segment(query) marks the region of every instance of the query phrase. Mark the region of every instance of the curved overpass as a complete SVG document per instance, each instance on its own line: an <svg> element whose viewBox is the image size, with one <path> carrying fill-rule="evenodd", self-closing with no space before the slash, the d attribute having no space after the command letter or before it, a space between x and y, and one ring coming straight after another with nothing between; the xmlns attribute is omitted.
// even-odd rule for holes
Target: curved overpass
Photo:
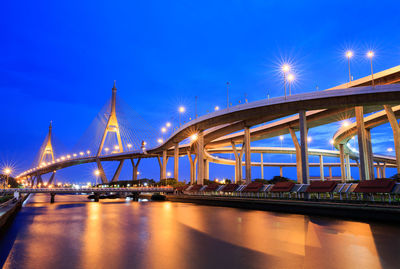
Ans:
<svg viewBox="0 0 400 269"><path fill-rule="evenodd" d="M286 98L281 97L257 101L225 109L202 116L184 125L171 135L161 146L147 150L148 154L137 152L127 152L109 155L96 156L68 160L51 164L26 171L18 176L31 176L37 174L43 174L67 167L84 163L100 161L111 161L135 158L142 158L159 156L164 151L168 150L194 133L204 132L205 146L209 148L218 147L243 140L243 132L225 135L245 128L284 117L287 118L251 129L252 140L262 139L287 133L289 127L298 129L299 115L290 116L302 110L313 110L306 113L310 128L336 121L340 115L353 115L354 106L363 106L369 111L379 110L385 104L398 104L400 100L400 85L384 85L373 87L369 86L309 93L294 95ZM180 155L186 154L191 145L180 145Z"/></svg>

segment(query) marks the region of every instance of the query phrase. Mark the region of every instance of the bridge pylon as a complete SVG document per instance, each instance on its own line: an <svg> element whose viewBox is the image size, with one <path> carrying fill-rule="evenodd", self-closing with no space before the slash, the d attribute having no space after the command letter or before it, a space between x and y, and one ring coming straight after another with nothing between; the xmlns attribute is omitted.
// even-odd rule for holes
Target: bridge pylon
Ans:
<svg viewBox="0 0 400 269"><path fill-rule="evenodd" d="M47 137L46 136L47 141L45 141L45 147L43 151L40 156L38 165L42 164L43 160L46 160L46 157L50 155L51 161L55 161L54 155L54 151L52 145L52 122L50 122L49 129Z"/></svg>
<svg viewBox="0 0 400 269"><path fill-rule="evenodd" d="M123 146L120 133L120 130L117 118L116 111L116 95L117 89L114 80L114 84L112 89L111 110L110 115L108 119L107 124L104 131L100 145L96 156L98 157L100 156L108 133L115 133L117 137L118 145L118 149L116 148L115 147L114 152L123 152Z"/></svg>

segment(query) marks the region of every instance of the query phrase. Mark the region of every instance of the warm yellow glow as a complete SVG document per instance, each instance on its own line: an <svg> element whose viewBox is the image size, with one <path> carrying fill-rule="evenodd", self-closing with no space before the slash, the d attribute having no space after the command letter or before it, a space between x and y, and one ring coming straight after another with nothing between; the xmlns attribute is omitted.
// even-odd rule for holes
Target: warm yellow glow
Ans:
<svg viewBox="0 0 400 269"><path fill-rule="evenodd" d="M7 167L3 169L3 173L6 175L10 175L11 173L11 169Z"/></svg>
<svg viewBox="0 0 400 269"><path fill-rule="evenodd" d="M289 74L287 78L289 82L292 82L295 78L293 74Z"/></svg>
<svg viewBox="0 0 400 269"><path fill-rule="evenodd" d="M169 122L167 122L166 125L166 127L171 127L171 123Z"/></svg>
<svg viewBox="0 0 400 269"><path fill-rule="evenodd" d="M371 58L374 57L374 52L372 51L368 51L367 56L367 57Z"/></svg>
<svg viewBox="0 0 400 269"><path fill-rule="evenodd" d="M191 141L196 141L198 138L198 134L192 134L190 137Z"/></svg>
<svg viewBox="0 0 400 269"><path fill-rule="evenodd" d="M165 133L167 131L165 127L162 127L161 130L162 133Z"/></svg>
<svg viewBox="0 0 400 269"><path fill-rule="evenodd" d="M312 141L312 137L309 136L307 139L308 142L311 142Z"/></svg>
<svg viewBox="0 0 400 269"><path fill-rule="evenodd" d="M130 148L132 147L132 144L127 144L127 147Z"/></svg>
<svg viewBox="0 0 400 269"><path fill-rule="evenodd" d="M117 145L115 145L114 148L115 150L119 150L119 146Z"/></svg>
<svg viewBox="0 0 400 269"><path fill-rule="evenodd" d="M179 108L179 112L181 113L185 112L185 107L181 106Z"/></svg>
<svg viewBox="0 0 400 269"><path fill-rule="evenodd" d="M95 170L94 173L97 177L98 176L100 175L100 171L99 170Z"/></svg>
<svg viewBox="0 0 400 269"><path fill-rule="evenodd" d="M89 155L91 153L90 150L88 150L85 152Z"/></svg>
<svg viewBox="0 0 400 269"><path fill-rule="evenodd" d="M82 156L84 155L84 152L82 152L78 153Z"/></svg>
<svg viewBox="0 0 400 269"><path fill-rule="evenodd" d="M334 140L332 138L330 141L331 146L332 145L334 144Z"/></svg>
<svg viewBox="0 0 400 269"><path fill-rule="evenodd" d="M342 126L344 127L348 127L350 124L350 122L346 120L344 122L343 120Z"/></svg>
<svg viewBox="0 0 400 269"><path fill-rule="evenodd" d="M104 149L107 153L109 150L109 148L107 147Z"/></svg>
<svg viewBox="0 0 400 269"><path fill-rule="evenodd" d="M159 144L163 143L163 139L159 138L161 139L158 139L158 143L161 143Z"/></svg>
<svg viewBox="0 0 400 269"><path fill-rule="evenodd" d="M67 155L67 158L70 159L71 157L71 155Z"/></svg>
<svg viewBox="0 0 400 269"><path fill-rule="evenodd" d="M282 142L284 139L284 138L281 134L281 136L279 136L279 138Z"/></svg>
<svg viewBox="0 0 400 269"><path fill-rule="evenodd" d="M393 148L388 148L387 150L388 152L392 152L393 150Z"/></svg>
<svg viewBox="0 0 400 269"><path fill-rule="evenodd" d="M220 109L219 106L215 106L215 111L218 111Z"/></svg>
<svg viewBox="0 0 400 269"><path fill-rule="evenodd" d="M170 177L171 176L171 172L167 172L167 177Z"/></svg>
<svg viewBox="0 0 400 269"><path fill-rule="evenodd" d="M289 72L290 70L290 66L288 64L284 64L282 67L282 71L285 73Z"/></svg>
<svg viewBox="0 0 400 269"><path fill-rule="evenodd" d="M349 51L346 52L346 56L347 58L351 58L353 56L353 52L349 50Z"/></svg>
<svg viewBox="0 0 400 269"><path fill-rule="evenodd" d="M65 160L65 157L63 156L62 155L61 160Z"/></svg>
<svg viewBox="0 0 400 269"><path fill-rule="evenodd" d="M74 152L73 157L76 157L78 155L75 153Z"/></svg>

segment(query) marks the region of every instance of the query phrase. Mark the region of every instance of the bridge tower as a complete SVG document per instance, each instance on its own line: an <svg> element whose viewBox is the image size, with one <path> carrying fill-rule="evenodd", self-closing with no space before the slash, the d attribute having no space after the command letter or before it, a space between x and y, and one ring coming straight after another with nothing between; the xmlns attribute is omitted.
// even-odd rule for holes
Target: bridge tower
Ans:
<svg viewBox="0 0 400 269"><path fill-rule="evenodd" d="M46 157L50 155L51 161L55 161L53 148L52 145L52 122L50 122L49 129L47 137L46 136L47 141L45 141L45 147L43 151L40 156L38 165L42 164L43 160L46 160Z"/></svg>
<svg viewBox="0 0 400 269"><path fill-rule="evenodd" d="M104 131L100 145L96 156L98 157L100 156L108 133L115 133L117 137L118 145L118 149L115 149L114 152L123 152L123 147L120 132L119 126L116 114L116 95L117 89L115 83L117 81L114 81L114 85L112 89L111 110L110 115L108 119L106 127Z"/></svg>

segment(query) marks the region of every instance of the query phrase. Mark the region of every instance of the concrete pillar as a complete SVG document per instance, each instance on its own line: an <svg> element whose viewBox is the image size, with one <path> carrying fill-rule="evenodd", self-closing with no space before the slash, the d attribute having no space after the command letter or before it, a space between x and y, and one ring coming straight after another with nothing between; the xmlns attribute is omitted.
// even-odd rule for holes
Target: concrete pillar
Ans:
<svg viewBox="0 0 400 269"><path fill-rule="evenodd" d="M329 166L329 176L331 180L333 179L332 166Z"/></svg>
<svg viewBox="0 0 400 269"><path fill-rule="evenodd" d="M158 164L159 162L160 174L160 182L163 178L163 168L162 161L160 157L161 156L157 156Z"/></svg>
<svg viewBox="0 0 400 269"><path fill-rule="evenodd" d="M55 171L54 171L51 176L48 182L48 186L49 186L53 183L55 175Z"/></svg>
<svg viewBox="0 0 400 269"><path fill-rule="evenodd" d="M209 174L209 161L210 160L206 159L204 161L204 172L205 170L204 175L205 179L209 179L208 180L210 179Z"/></svg>
<svg viewBox="0 0 400 269"><path fill-rule="evenodd" d="M139 158L136 163L135 165L134 159L131 159L132 169L132 180L136 181L137 180L138 168L139 164L141 160L141 158ZM161 170L161 167L160 168Z"/></svg>
<svg viewBox="0 0 400 269"><path fill-rule="evenodd" d="M119 176L123 166L124 160L125 159L121 160L119 164L115 173L114 174L113 178L112 178L111 182L114 182L118 181Z"/></svg>
<svg viewBox="0 0 400 269"><path fill-rule="evenodd" d="M245 127L244 130L244 138L245 156L245 164L246 180L246 184L252 183L251 182L251 159L250 140L250 129L249 127Z"/></svg>
<svg viewBox="0 0 400 269"><path fill-rule="evenodd" d="M204 137L202 132L201 131L198 135L197 142L197 147L198 155L197 153L198 159L198 171L197 184L199 184L203 185L204 183Z"/></svg>
<svg viewBox="0 0 400 269"><path fill-rule="evenodd" d="M371 133L371 129L365 129L365 136L367 139L368 160L368 163L370 179L375 179L375 175L374 162L372 150Z"/></svg>
<svg viewBox="0 0 400 269"><path fill-rule="evenodd" d="M381 163L377 162L376 169L376 176L377 178L381 178L380 168L380 164Z"/></svg>
<svg viewBox="0 0 400 269"><path fill-rule="evenodd" d="M99 193L95 193L94 196L94 200L95 202L99 202L100 193L99 195Z"/></svg>
<svg viewBox="0 0 400 269"><path fill-rule="evenodd" d="M100 177L102 181L103 185L104 184L108 183L108 181L103 168L99 159L96 159L96 163L98 167L98 169L100 173Z"/></svg>
<svg viewBox="0 0 400 269"><path fill-rule="evenodd" d="M291 135L296 151L296 159L297 177L297 182L300 183L302 182L302 178L301 155L301 150L300 145L294 130L293 128L289 128L289 131Z"/></svg>
<svg viewBox="0 0 400 269"><path fill-rule="evenodd" d="M345 182L346 180L345 162L345 160L344 146L343 144L339 144L340 160L341 176L341 182Z"/></svg>
<svg viewBox="0 0 400 269"><path fill-rule="evenodd" d="M347 154L345 155L346 161L346 178L347 180L351 180L351 168L349 154Z"/></svg>
<svg viewBox="0 0 400 269"><path fill-rule="evenodd" d="M167 156L167 150L163 150L162 155L162 171L161 173L162 179L166 179L166 175L167 161L168 161Z"/></svg>
<svg viewBox="0 0 400 269"><path fill-rule="evenodd" d="M190 166L190 184L194 184L195 180L194 179L194 161L191 155L190 151L187 151L187 155L189 160Z"/></svg>
<svg viewBox="0 0 400 269"><path fill-rule="evenodd" d="M319 156L320 164L320 177L323 182L325 180L324 175L324 166L323 159L323 155L321 155Z"/></svg>
<svg viewBox="0 0 400 269"><path fill-rule="evenodd" d="M382 177L385 178L386 178L386 163L383 163L382 172Z"/></svg>
<svg viewBox="0 0 400 269"><path fill-rule="evenodd" d="M397 173L400 174L400 128L395 115L390 105L384 105L385 110L390 124L393 132L394 145L396 157Z"/></svg>
<svg viewBox="0 0 400 269"><path fill-rule="evenodd" d="M238 152L235 145L233 141L231 141L231 143L235 158L235 183L237 183L241 181L242 179L242 160L244 147L242 145L241 152Z"/></svg>
<svg viewBox="0 0 400 269"><path fill-rule="evenodd" d="M283 177L283 167L282 166L278 167L280 168L280 177Z"/></svg>
<svg viewBox="0 0 400 269"><path fill-rule="evenodd" d="M174 148L174 177L178 182L179 180L179 143L175 143Z"/></svg>
<svg viewBox="0 0 400 269"><path fill-rule="evenodd" d="M368 157L368 153L365 128L364 122L364 118L363 107L358 105L355 109L357 128L358 141L360 160L360 168L361 172L360 176L360 180L368 180L372 177L370 177L370 173Z"/></svg>
<svg viewBox="0 0 400 269"><path fill-rule="evenodd" d="M261 172L261 179L264 179L264 168L263 157L263 153L261 153L260 156L260 162L261 166L260 164Z"/></svg>
<svg viewBox="0 0 400 269"><path fill-rule="evenodd" d="M308 132L306 114L306 112L307 111L303 110L299 112L299 115L300 140L301 156L302 176L302 183L305 184L309 184L309 171L308 150Z"/></svg>

